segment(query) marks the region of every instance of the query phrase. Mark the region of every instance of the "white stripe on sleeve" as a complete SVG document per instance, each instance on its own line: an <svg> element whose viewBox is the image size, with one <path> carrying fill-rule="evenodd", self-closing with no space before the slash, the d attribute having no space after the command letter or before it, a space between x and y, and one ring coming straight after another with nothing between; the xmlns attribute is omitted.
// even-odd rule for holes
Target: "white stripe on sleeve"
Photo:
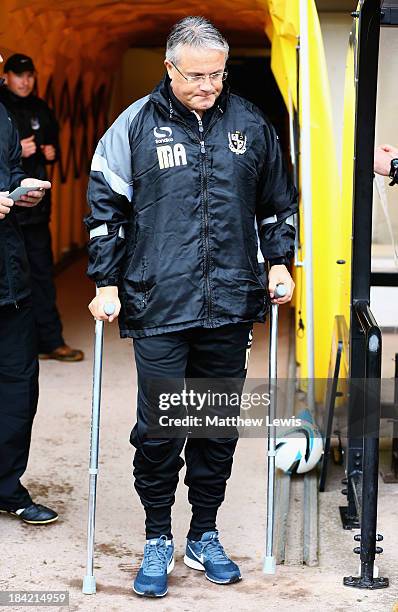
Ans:
<svg viewBox="0 0 398 612"><path fill-rule="evenodd" d="M107 161L105 158L96 153L95 153L92 160L91 169L93 171L98 171L102 173L106 181L112 190L121 195L124 195L131 202L133 195L133 187L127 183L120 177L109 168Z"/></svg>
<svg viewBox="0 0 398 612"><path fill-rule="evenodd" d="M108 227L106 223L104 223L89 231L90 232L89 236L91 240L92 239L96 237L105 236L109 234L108 229ZM119 227L118 235L120 238L125 239L125 230L123 226Z"/></svg>

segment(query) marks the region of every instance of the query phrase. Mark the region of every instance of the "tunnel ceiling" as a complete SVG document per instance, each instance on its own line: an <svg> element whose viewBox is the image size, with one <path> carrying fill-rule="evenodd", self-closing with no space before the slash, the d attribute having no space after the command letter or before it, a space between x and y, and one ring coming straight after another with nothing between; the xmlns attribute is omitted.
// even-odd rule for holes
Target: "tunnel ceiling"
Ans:
<svg viewBox="0 0 398 612"><path fill-rule="evenodd" d="M142 1L138 0L106 0L0 0L12 6L13 11L32 11L39 16L54 14L65 21L65 25L78 31L85 32L95 29L99 37L103 37L115 44L128 41L131 46L163 46L171 25L181 18L188 15L204 15L212 20L226 35L234 46L253 46L264 45L266 41L264 30L267 0L222 0L199 2L191 0L171 0L167 1L151 0Z"/></svg>
<svg viewBox="0 0 398 612"><path fill-rule="evenodd" d="M206 0L198 3L193 0L14 0L0 0L0 52L6 57L15 52L21 52L32 56L38 69L39 89L44 89L50 74L59 85L66 79L72 84L84 73L84 88L91 89L97 82L106 82L118 67L124 52L130 47L164 47L167 34L174 23L186 15L204 15L213 21L224 33L233 47L264 47L269 45L265 32L266 21L269 17L268 8L269 1L279 5L280 0Z"/></svg>
<svg viewBox="0 0 398 612"><path fill-rule="evenodd" d="M40 32L46 37L42 41L43 48L56 45L61 52L74 53L66 48L67 44L74 44L73 37L69 40L71 33L80 39L75 42L78 46L92 44L98 49L112 49L131 46L163 46L170 26L185 15L204 15L212 20L225 34L232 46L244 47L248 46L257 47L268 44L264 31L269 5L279 6L282 0L206 0L199 2L192 0L122 0L0 0L0 35L5 41L12 40L11 34L17 33L19 45L27 33L28 39L37 38ZM356 0L315 0L319 10L340 10L347 11L353 8ZM38 31L23 31L24 22L37 27ZM86 47L86 51L90 56L90 49ZM7 31L7 21L11 27Z"/></svg>
<svg viewBox="0 0 398 612"><path fill-rule="evenodd" d="M72 84L78 80L80 74L84 74L84 86L87 90L102 82L106 82L118 67L125 50L130 47L163 47L170 28L176 21L187 15L204 15L213 21L227 37L232 47L264 47L269 45L265 32L266 23L270 23L270 11L277 20L289 16L289 0L206 0L199 2L187 0L0 0L0 52L7 57L10 53L21 52L33 56L39 71L39 87L44 88L50 74L59 85L66 79Z"/></svg>

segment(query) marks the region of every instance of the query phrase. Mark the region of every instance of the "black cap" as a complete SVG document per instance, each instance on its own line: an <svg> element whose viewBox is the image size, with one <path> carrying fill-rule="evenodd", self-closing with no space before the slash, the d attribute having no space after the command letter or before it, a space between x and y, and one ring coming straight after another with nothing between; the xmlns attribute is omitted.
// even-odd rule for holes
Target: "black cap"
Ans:
<svg viewBox="0 0 398 612"><path fill-rule="evenodd" d="M35 72L35 67L33 61L30 57L23 54L14 54L9 57L5 63L4 68L4 72L8 72L11 71L17 74L20 74L26 71Z"/></svg>

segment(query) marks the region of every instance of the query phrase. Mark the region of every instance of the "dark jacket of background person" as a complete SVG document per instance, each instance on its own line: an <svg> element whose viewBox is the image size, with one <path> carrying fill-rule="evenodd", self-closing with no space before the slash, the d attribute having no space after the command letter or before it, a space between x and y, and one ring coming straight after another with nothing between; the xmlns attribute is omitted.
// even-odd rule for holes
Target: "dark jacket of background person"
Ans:
<svg viewBox="0 0 398 612"><path fill-rule="evenodd" d="M23 237L18 222L15 207L9 213L0 223L0 306L17 303L30 294L29 266L26 255ZM16 128L3 105L0 103L0 191L11 191L20 185L21 180L27 178L20 165L20 156L21 148Z"/></svg>
<svg viewBox="0 0 398 612"><path fill-rule="evenodd" d="M140 337L197 327L215 328L227 324L249 321L263 321L268 307L264 269L258 262L258 242L255 226L257 220L261 250L265 260L287 263L294 250L294 227L285 221L297 210L296 191L286 173L277 135L273 127L253 104L225 89L214 107L205 113L200 125L194 114L173 99L166 78L151 94L131 105L116 121L100 141L93 159L88 194L91 212L85 221L90 231L88 275L100 286L118 285L122 307L119 322L122 337Z"/></svg>
<svg viewBox="0 0 398 612"><path fill-rule="evenodd" d="M58 124L54 114L45 101L32 94L25 98L15 95L4 84L0 89L0 100L15 120L21 140L34 135L37 148L36 153L26 158L22 158L22 166L27 176L31 176L43 180L47 180L47 165L57 161L48 162L40 149L40 145L53 145L58 153L59 148L58 137ZM51 193L49 189L42 201L36 206L32 208L22 208L17 210L19 224L26 225L45 223L50 220L51 204Z"/></svg>

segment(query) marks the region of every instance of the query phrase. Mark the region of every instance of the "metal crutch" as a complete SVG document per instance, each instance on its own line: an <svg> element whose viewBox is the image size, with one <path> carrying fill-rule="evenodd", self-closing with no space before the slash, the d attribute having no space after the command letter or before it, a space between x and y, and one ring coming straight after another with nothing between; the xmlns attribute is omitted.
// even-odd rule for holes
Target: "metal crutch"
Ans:
<svg viewBox="0 0 398 612"><path fill-rule="evenodd" d="M104 321L95 320L95 332L94 355L92 401L91 430L89 473L88 525L87 530L87 555L86 574L83 579L83 583L82 590L83 594L96 594L96 582L94 574L94 550L95 528L96 496L98 468L100 411L102 367L103 337ZM109 316L115 312L115 305L110 302L104 304L104 313Z"/></svg>
<svg viewBox="0 0 398 612"><path fill-rule="evenodd" d="M264 574L275 574L276 568L276 562L273 549L274 523L274 504L275 482L276 427L273 423L276 417L277 397L277 351L278 329L278 304L271 304L270 330L269 351L269 384L270 392L268 438L268 464L267 501L267 514L266 537L265 547L266 549L263 568ZM275 298L285 297L287 290L286 285L278 284L274 294Z"/></svg>

